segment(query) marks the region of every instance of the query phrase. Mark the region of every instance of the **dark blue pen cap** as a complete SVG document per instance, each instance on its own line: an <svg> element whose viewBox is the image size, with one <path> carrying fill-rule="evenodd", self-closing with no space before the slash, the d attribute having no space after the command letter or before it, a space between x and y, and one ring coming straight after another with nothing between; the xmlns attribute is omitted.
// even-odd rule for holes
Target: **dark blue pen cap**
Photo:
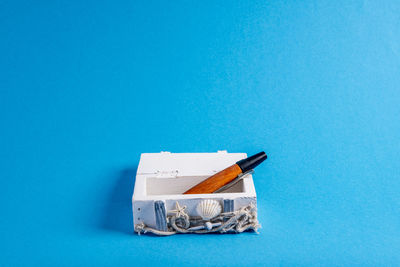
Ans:
<svg viewBox="0 0 400 267"><path fill-rule="evenodd" d="M267 156L265 152L261 152L247 158L241 160L235 163L241 168L241 169L243 173L255 168L257 166L266 159L267 159Z"/></svg>

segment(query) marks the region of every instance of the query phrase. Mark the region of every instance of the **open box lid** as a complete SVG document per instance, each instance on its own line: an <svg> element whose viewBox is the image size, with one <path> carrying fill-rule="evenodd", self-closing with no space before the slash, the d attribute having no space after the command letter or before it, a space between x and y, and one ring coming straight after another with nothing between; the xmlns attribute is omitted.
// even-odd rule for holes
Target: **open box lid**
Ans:
<svg viewBox="0 0 400 267"><path fill-rule="evenodd" d="M154 174L158 177L175 177L186 176L207 175L211 175L226 168L247 156L246 153L227 153L227 151L219 151L215 153L172 153L168 152L154 153L145 153L141 154L140 165L139 163L137 174L139 175Z"/></svg>

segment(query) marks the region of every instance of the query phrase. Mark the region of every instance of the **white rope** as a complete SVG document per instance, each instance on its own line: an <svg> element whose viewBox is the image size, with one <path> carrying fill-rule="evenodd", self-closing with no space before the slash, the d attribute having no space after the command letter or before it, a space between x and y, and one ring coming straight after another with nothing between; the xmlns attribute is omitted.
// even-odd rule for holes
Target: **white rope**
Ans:
<svg viewBox="0 0 400 267"><path fill-rule="evenodd" d="M257 211L254 204L252 202L247 206L243 207L237 211L222 213L209 221L199 220L193 218L190 221L190 217L186 212L182 211L176 215L168 216L167 220L168 222L168 231L161 231L147 226L143 223L135 225L135 231L139 234L149 232L157 235L166 236L178 233L197 233L199 234L216 232L225 233L229 232L240 233L245 231L252 230L258 233L257 230L261 227L257 219Z"/></svg>

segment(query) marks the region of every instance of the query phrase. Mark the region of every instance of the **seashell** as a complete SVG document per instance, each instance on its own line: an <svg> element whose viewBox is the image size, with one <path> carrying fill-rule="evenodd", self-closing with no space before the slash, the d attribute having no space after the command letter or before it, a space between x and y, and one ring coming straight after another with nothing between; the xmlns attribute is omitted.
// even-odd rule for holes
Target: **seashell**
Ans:
<svg viewBox="0 0 400 267"><path fill-rule="evenodd" d="M217 216L221 213L222 208L219 202L215 200L207 199L202 201L197 205L196 209L198 214L205 220L209 220Z"/></svg>

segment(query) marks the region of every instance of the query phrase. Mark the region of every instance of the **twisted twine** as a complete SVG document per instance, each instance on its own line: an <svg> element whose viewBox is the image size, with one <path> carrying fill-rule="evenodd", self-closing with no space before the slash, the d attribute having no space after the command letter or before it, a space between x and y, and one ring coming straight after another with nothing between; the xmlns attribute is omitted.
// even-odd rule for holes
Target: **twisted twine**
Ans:
<svg viewBox="0 0 400 267"><path fill-rule="evenodd" d="M174 215L167 217L168 225L168 231L161 231L147 226L143 223L135 225L135 231L139 234L148 232L162 236L167 236L179 233L195 233L199 234L216 232L225 233L229 232L240 233L245 231L252 230L258 233L257 230L261 227L257 219L257 211L254 204L250 202L250 204L236 211L222 213L216 217L210 220L210 222L216 224L220 223L220 225L214 228L208 229L204 226L205 229L195 229L188 228L193 224L197 226L204 224L209 221L201 220L197 220L193 218L190 221L190 216L185 212L181 212L178 216Z"/></svg>

